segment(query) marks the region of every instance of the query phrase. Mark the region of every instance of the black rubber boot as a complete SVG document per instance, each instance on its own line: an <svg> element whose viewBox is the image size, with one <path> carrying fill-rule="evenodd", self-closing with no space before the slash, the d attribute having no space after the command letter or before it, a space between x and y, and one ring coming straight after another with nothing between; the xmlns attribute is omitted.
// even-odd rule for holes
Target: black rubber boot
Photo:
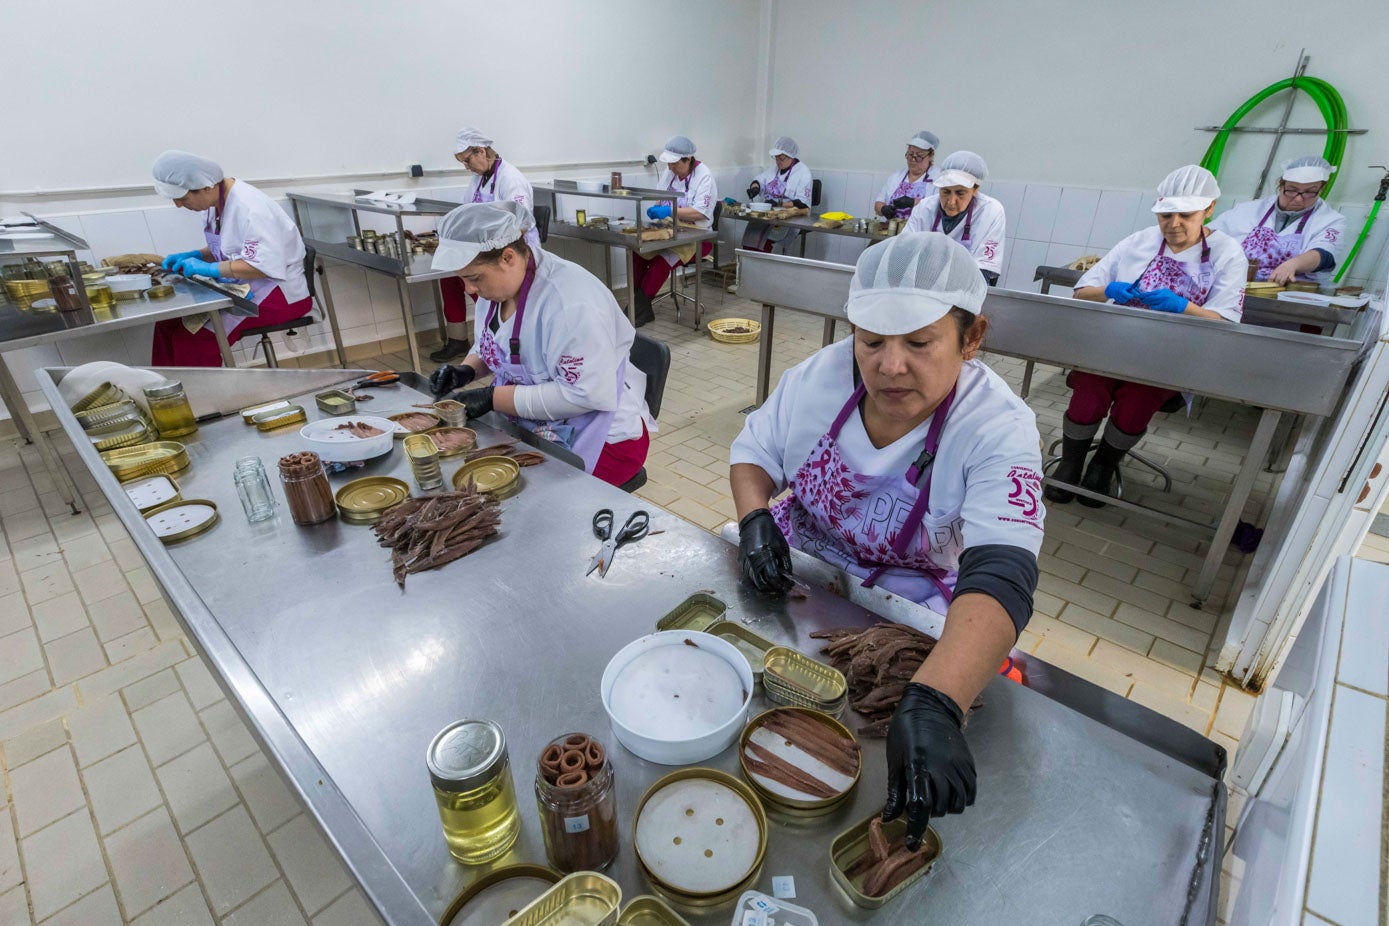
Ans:
<svg viewBox="0 0 1389 926"><path fill-rule="evenodd" d="M1084 467L1085 459L1092 440L1063 437L1061 459L1050 475L1055 479L1074 485L1079 484ZM1059 486L1047 485L1043 493L1046 501L1059 504L1067 504L1075 498L1074 493Z"/></svg>
<svg viewBox="0 0 1389 926"><path fill-rule="evenodd" d="M1102 438L1086 470L1080 485L1087 490L1108 496L1112 495L1112 485L1119 464L1128 451L1114 446L1106 439ZM1104 502L1084 496L1078 496L1078 501L1087 507L1100 508L1105 506Z"/></svg>
<svg viewBox="0 0 1389 926"><path fill-rule="evenodd" d="M466 339L461 340L452 338L448 338L440 348L429 355L431 361L442 363L460 357L466 356L471 346L470 341Z"/></svg>
<svg viewBox="0 0 1389 926"><path fill-rule="evenodd" d="M634 292L635 304L635 326L639 328L654 321L655 317L651 299L642 289L638 288Z"/></svg>

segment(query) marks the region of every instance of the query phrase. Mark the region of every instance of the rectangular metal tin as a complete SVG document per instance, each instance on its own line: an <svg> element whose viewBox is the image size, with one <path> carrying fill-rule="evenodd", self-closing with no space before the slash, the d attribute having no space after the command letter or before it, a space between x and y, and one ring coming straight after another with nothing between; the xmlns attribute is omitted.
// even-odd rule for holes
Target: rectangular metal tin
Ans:
<svg viewBox="0 0 1389 926"><path fill-rule="evenodd" d="M867 849L869 824L878 814L861 821L835 837L830 846L830 873L833 880L857 906L872 909L881 907L926 875L938 860L943 849L939 834L929 825L922 843L931 847L932 859L922 868L881 896L868 896L861 891L862 874L851 880L845 873L846 869L863 856ZM883 825L884 833L890 843L904 836L906 829L906 817L901 817Z"/></svg>
<svg viewBox="0 0 1389 926"><path fill-rule="evenodd" d="M596 872L576 872L565 877L529 905L518 912L507 922L508 926L616 926L621 900L621 888L616 882Z"/></svg>
<svg viewBox="0 0 1389 926"><path fill-rule="evenodd" d="M706 592L696 592L656 622L657 631L672 630L687 630L702 631L721 620L727 609L726 603Z"/></svg>

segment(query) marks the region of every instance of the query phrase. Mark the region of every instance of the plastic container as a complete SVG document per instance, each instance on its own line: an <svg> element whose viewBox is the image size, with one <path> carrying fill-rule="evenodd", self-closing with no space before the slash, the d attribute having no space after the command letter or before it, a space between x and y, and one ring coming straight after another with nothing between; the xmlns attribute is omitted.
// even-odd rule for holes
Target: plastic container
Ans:
<svg viewBox="0 0 1389 926"><path fill-rule="evenodd" d="M296 525L306 526L324 522L334 517L337 511L332 490L328 482L322 460L316 453L303 451L280 458L279 463L280 478L292 519Z"/></svg>
<svg viewBox="0 0 1389 926"><path fill-rule="evenodd" d="M596 740L584 734L569 734L552 740L546 747L537 763L535 794L547 858L552 866L562 872L605 870L618 852L617 807L613 764ZM569 746L580 741L587 746L585 766L566 773L547 767L547 758L554 756L556 762L573 751Z"/></svg>
<svg viewBox="0 0 1389 926"><path fill-rule="evenodd" d="M162 383L147 387L143 391L149 410L161 439L170 439L196 433L198 427L182 383L178 381L169 380Z"/></svg>
<svg viewBox="0 0 1389 926"><path fill-rule="evenodd" d="M426 762L450 854L464 864L483 864L505 854L516 841L521 828L505 738L498 724L487 720L462 720L449 725L435 737L428 747Z"/></svg>
<svg viewBox="0 0 1389 926"><path fill-rule="evenodd" d="M750 919L744 916L749 912L764 915L767 923L775 922L779 926L818 926L818 919L812 911L781 899L777 899L758 891L750 890L743 893L739 899L730 922L731 926L741 926ZM759 921L755 916L752 921Z"/></svg>
<svg viewBox="0 0 1389 926"><path fill-rule="evenodd" d="M321 420L309 423L300 429L299 434L307 446L316 453L326 462L350 462L371 459L390 452L393 446L394 423L384 418L376 416L350 416L344 418ZM358 438L343 428L342 424L363 423L383 432L373 437Z"/></svg>

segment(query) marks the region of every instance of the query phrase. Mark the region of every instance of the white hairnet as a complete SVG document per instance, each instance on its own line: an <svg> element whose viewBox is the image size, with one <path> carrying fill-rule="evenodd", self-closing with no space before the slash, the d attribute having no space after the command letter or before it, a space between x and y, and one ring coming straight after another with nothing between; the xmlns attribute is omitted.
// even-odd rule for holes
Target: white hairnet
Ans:
<svg viewBox="0 0 1389 926"><path fill-rule="evenodd" d="M957 186L976 187L987 177L987 166L983 158L975 152L962 150L951 153L938 165L941 172L933 181L935 186L942 188Z"/></svg>
<svg viewBox="0 0 1389 926"><path fill-rule="evenodd" d="M666 163L673 163L687 157L695 156L696 148L694 142L688 137L681 135L673 135L665 142L664 149L659 156L659 160Z"/></svg>
<svg viewBox="0 0 1389 926"><path fill-rule="evenodd" d="M782 136L777 138L769 152L770 155L774 157L779 154L783 154L790 157L795 158L798 156L798 144L794 139L788 136Z"/></svg>
<svg viewBox="0 0 1389 926"><path fill-rule="evenodd" d="M471 126L466 126L457 133L455 143L455 154L459 154L473 147L479 147L486 148L494 145L494 140L484 135L478 128Z"/></svg>
<svg viewBox="0 0 1389 926"><path fill-rule="evenodd" d="M222 181L225 175L220 165L208 159L181 150L167 150L157 157L152 170L155 190L161 196L172 199L179 199L192 190L208 188Z"/></svg>
<svg viewBox="0 0 1389 926"><path fill-rule="evenodd" d="M907 143L907 145L929 150L935 150L939 144L939 140L938 136L931 132L926 130L919 130Z"/></svg>
<svg viewBox="0 0 1389 926"><path fill-rule="evenodd" d="M1319 156L1305 156L1290 160L1284 163L1281 179L1296 183L1305 183L1324 182L1328 181L1337 168L1324 158Z"/></svg>
<svg viewBox="0 0 1389 926"><path fill-rule="evenodd" d="M517 202L507 200L488 203L472 203L461 205L447 214L441 221L438 228L439 243L432 261L432 269L448 271L466 268L480 253L503 247L519 240L535 225L529 209Z"/></svg>
<svg viewBox="0 0 1389 926"><path fill-rule="evenodd" d="M939 232L913 232L898 235L866 249L859 257L851 283L847 305L847 316L854 325L880 335L898 335L912 332L936 322L955 307L977 314L981 309L987 290L987 285L973 256L961 244Z"/></svg>
<svg viewBox="0 0 1389 926"><path fill-rule="evenodd" d="M1151 211L1155 213L1184 213L1204 210L1219 198L1220 190L1215 177L1210 171L1198 165L1187 165L1172 171L1157 187L1158 198Z"/></svg>

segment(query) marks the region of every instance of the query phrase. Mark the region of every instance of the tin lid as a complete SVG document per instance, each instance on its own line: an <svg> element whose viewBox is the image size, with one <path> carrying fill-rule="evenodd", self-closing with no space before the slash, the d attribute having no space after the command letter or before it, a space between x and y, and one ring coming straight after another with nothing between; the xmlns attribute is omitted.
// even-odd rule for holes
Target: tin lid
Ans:
<svg viewBox="0 0 1389 926"><path fill-rule="evenodd" d="M356 479L342 486L335 495L335 501L342 515L350 520L362 521L375 520L388 509L406 500L410 495L408 485L401 480L386 476L375 476Z"/></svg>
<svg viewBox="0 0 1389 926"><path fill-rule="evenodd" d="M180 498L180 490L171 476L161 474L152 476L124 485L125 492L138 509L143 513Z"/></svg>
<svg viewBox="0 0 1389 926"><path fill-rule="evenodd" d="M478 491L483 493L500 492L513 486L520 479L520 467L513 459L503 456L490 456L478 458L466 463L455 472L452 479L455 489L461 490L468 482L472 482Z"/></svg>
<svg viewBox="0 0 1389 926"><path fill-rule="evenodd" d="M305 422L307 418L305 411L301 406L291 404L283 408L273 409L255 414L251 419L258 431L267 431Z"/></svg>
<svg viewBox="0 0 1389 926"><path fill-rule="evenodd" d="M158 538L166 544L192 537L211 528L218 521L218 512L214 502L202 499L191 499L174 501L145 513L145 519Z"/></svg>
<svg viewBox="0 0 1389 926"><path fill-rule="evenodd" d="M182 394L184 390L181 381L167 380L163 382L144 388L144 393L147 398L162 398L173 397Z"/></svg>
<svg viewBox="0 0 1389 926"><path fill-rule="evenodd" d="M463 791L482 786L497 775L506 763L508 756L504 735L499 725L489 720L473 719L458 721L444 728L431 742L426 755L430 777L435 786L445 790Z"/></svg>
<svg viewBox="0 0 1389 926"><path fill-rule="evenodd" d="M634 842L639 861L656 881L681 893L695 895L719 893L738 885L760 864L765 848L765 822L755 796L739 781L710 769L686 769L655 783L645 796L638 810L634 830Z"/></svg>

